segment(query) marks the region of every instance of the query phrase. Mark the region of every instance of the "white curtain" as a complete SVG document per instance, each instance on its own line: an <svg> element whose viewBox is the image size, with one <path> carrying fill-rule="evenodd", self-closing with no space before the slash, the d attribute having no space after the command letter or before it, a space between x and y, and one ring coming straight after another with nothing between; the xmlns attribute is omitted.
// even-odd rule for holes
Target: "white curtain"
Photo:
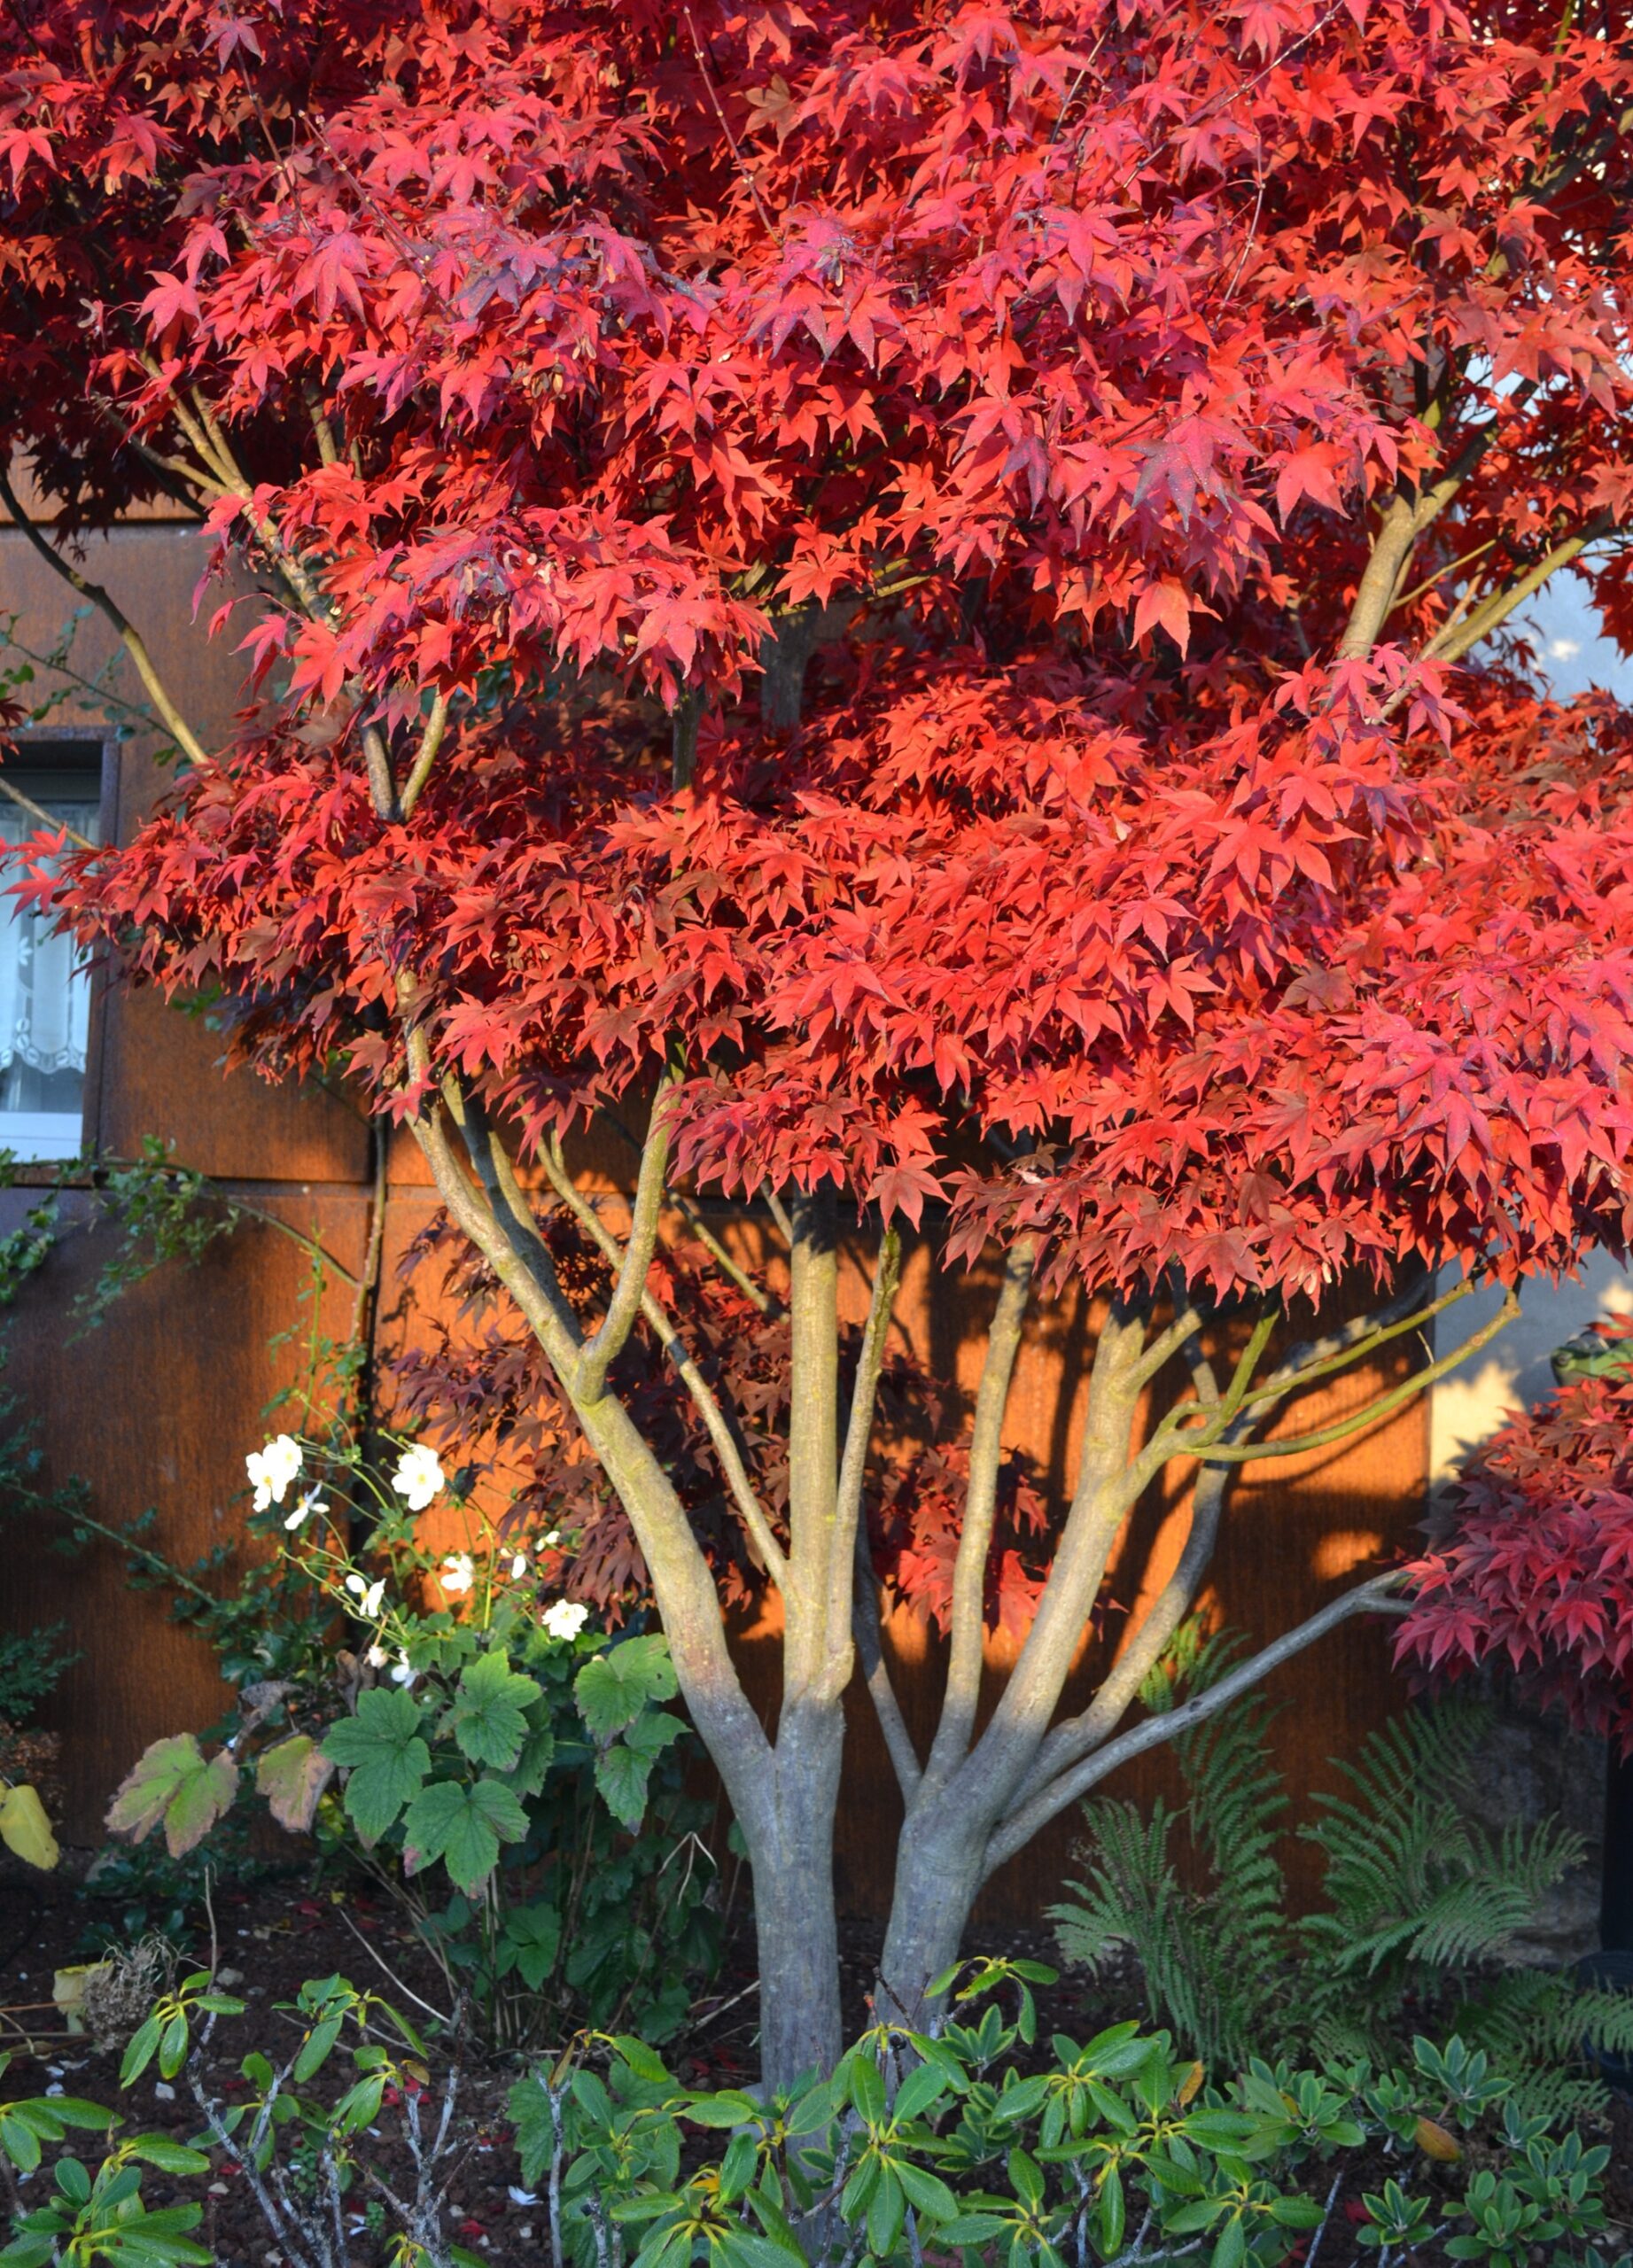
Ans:
<svg viewBox="0 0 1633 2268"><path fill-rule="evenodd" d="M90 986L80 950L70 936L54 934L48 920L18 912L16 899L0 897L0 1095L8 1099L30 1071L43 1078L65 1071L82 1074L86 1064ZM0 887L21 878L21 863L4 853L41 831L34 817L6 798L0 798ZM45 808L83 835L93 835L97 814L95 804L51 798Z"/></svg>

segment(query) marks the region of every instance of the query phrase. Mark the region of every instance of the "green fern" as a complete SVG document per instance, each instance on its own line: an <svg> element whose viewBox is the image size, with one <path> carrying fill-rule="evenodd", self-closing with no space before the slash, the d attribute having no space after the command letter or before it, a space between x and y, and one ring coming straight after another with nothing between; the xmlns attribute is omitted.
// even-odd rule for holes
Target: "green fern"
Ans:
<svg viewBox="0 0 1633 2268"><path fill-rule="evenodd" d="M1129 1946L1139 1958L1153 2008L1205 2059L1243 2064L1276 2022L1291 1947L1284 1880L1277 1852L1287 1797L1271 1758L1268 1737L1271 1712L1261 1696L1254 1696L1174 1741L1188 1798L1181 1813L1157 1803L1147 1821L1129 1803L1103 1798L1085 1807L1090 1833L1079 1852L1090 1868L1087 1881L1068 1884L1069 1901L1052 1910L1062 1951L1069 1960L1098 1969L1117 1946ZM1240 1645L1230 1637L1201 1642L1190 1635L1147 1680L1141 1698L1158 1713L1173 1705L1181 1689L1203 1690L1228 1669ZM1170 1846L1181 1830L1215 1887L1206 1901L1184 1891Z"/></svg>
<svg viewBox="0 0 1633 2268"><path fill-rule="evenodd" d="M1593 2111L1605 2099L1586 2042L1616 2054L1633 2053L1633 1995L1580 1989L1568 1976L1503 1965L1515 1938L1534 1923L1544 1894L1582 1860L1582 1840L1552 1821L1489 1833L1468 1813L1488 1717L1466 1699L1404 1714L1376 1732L1343 1771L1347 1791L1317 1798L1318 1816L1297 1833L1324 1854L1322 1907L1296 1920L1289 1916L1279 1852L1287 1793L1270 1754L1268 1706L1254 1695L1173 1742L1186 1798L1179 1810L1100 1799L1085 1806L1085 1835L1077 1852L1085 1874L1053 1913L1063 1956L1096 1970L1122 1946L1139 1959L1151 2010L1194 2054L1238 2069L1252 2055L1320 2060L1334 2068L1397 2062L1412 2033L1433 2023L1485 2049L1512 2082L1521 2109L1555 2120ZM1240 1648L1190 1629L1148 1681L1141 1697L1157 1713L1217 1680Z"/></svg>

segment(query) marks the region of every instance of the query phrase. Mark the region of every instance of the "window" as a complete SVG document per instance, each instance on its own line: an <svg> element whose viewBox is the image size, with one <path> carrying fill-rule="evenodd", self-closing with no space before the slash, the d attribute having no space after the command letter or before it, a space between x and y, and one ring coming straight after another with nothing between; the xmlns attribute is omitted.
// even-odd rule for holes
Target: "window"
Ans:
<svg viewBox="0 0 1633 2268"><path fill-rule="evenodd" d="M54 1161L74 1157L82 1147L85 1082L90 1001L90 976L85 958L71 938L53 934L50 921L18 912L16 899L0 899L0 1145L24 1161ZM101 749L96 742L23 742L5 764L4 777L51 815L92 841L97 835L101 797ZM0 796L0 853L39 833L38 823L19 804ZM6 859L0 884L17 879L14 861Z"/></svg>

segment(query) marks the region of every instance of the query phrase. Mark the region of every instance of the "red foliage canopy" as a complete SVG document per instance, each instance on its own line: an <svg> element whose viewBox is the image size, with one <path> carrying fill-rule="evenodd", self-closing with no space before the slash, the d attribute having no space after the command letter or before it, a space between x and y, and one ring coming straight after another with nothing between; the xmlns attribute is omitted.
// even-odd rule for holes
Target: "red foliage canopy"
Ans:
<svg viewBox="0 0 1633 2268"><path fill-rule="evenodd" d="M1396 1656L1433 1674L1454 1678L1490 1658L1504 1661L1543 1701L1561 1706L1579 1726L1616 1736L1624 1752L1633 1752L1633 1375L1584 1377L1562 1387L1536 1410L1518 1413L1470 1464L1446 1508L1444 1537L1411 1572L1416 1599L1396 1637Z"/></svg>
<svg viewBox="0 0 1633 2268"><path fill-rule="evenodd" d="M947 1205L955 1254L1035 1228L1064 1269L1126 1286L1176 1266L1200 1285L1314 1293L1344 1266L1476 1254L1504 1275L1626 1233L1633 909L1625 727L1606 709L1550 710L1500 667L1454 687L1447 666L1539 562L1621 527L1633 496L1625 45L1532 0L1247 0L1149 8L1130 0L920 6L793 0L31 0L0 34L0 157L12 184L0 304L0 416L74 516L180 482L276 579L249 638L267 704L133 843L34 887L167 986L220 983L240 1008L240 1051L279 1068L339 1050L399 1114L418 1107L396 1019L533 1138L684 1056L683 1160L727 1190L829 1178L887 1215ZM1413 563L1366 625L1380 514L1436 485ZM414 755L445 696L456 716L420 794ZM1596 570L1618 625L1633 631L1620 552ZM680 791L650 717L679 701ZM1048 1146L1046 1165L995 1161L982 1142Z"/></svg>

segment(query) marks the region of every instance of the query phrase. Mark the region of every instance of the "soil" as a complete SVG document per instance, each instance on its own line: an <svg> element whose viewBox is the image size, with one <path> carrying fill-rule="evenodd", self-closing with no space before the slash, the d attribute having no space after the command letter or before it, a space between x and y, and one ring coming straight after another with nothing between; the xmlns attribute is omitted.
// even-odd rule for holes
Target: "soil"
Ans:
<svg viewBox="0 0 1633 2268"><path fill-rule="evenodd" d="M364 1887L344 1892L283 1880L217 1890L213 1905L222 1984L250 2005L246 2018L225 2023L205 2063L205 2085L223 2102L244 2090L237 2063L253 2045L275 2055L280 2032L294 2038L295 2019L282 2009L306 1980L338 1974L377 1990L414 2019L445 1999L439 1973L393 1907ZM54 1971L91 1959L117 1932L117 1917L94 1892L53 1877L43 1888L0 1878L0 2048L11 2051L3 2088L7 2100L58 2091L121 2108L126 2129L194 2140L201 2121L184 2085L167 2085L152 2069L121 2097L118 2083L120 2047L66 2034L51 1999ZM523 2193L504 2104L518 2064L500 2059L470 2070L462 2087L458 2121L461 2143L447 2224L457 2243L508 2268L548 2257L544 2208ZM757 2064L752 1931L740 1926L730 1938L719 1978L697 2005L688 2038L665 2048L665 2059L682 2083L703 2089L744 2084ZM222 2268L286 2268L239 2170L225 2163L208 2185L204 2224L196 2233ZM1070 1974L1038 1992L1039 2050L1055 2031L1084 2039L1105 2023L1140 2013L1135 1977L1086 1985ZM1602 2249L1613 2259L1633 2241L1633 2098L1616 2096L1612 2108L1606 2205L1616 2224ZM875 1923L842 1924L842 1972L848 2035L863 2027L883 1935ZM1009 1929L968 1949L1055 1961L1048 1938ZM397 2186L406 2182L408 2160L387 2112L381 2118L376 2163ZM154 2205L197 2196L198 2189L149 2173L144 2193ZM385 2241L358 2229L352 2268L375 2268L387 2258ZM208 1966L210 1937L205 1926L180 1948L185 1963ZM1347 2189L1376 2188L1388 2168L1357 2165ZM22 2209L44 2202L48 2183L42 2171L21 2186ZM1331 2268L1357 2250L1331 2247Z"/></svg>

